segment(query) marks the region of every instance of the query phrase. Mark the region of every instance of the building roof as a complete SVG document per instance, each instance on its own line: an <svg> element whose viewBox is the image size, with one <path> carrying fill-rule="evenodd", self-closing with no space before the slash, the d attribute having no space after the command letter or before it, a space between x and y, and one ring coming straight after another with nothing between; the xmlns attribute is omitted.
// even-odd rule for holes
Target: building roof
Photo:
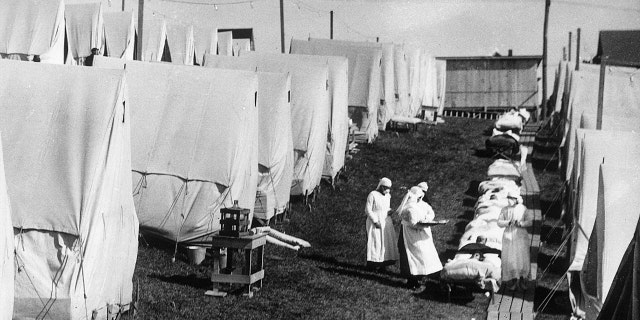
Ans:
<svg viewBox="0 0 640 320"><path fill-rule="evenodd" d="M593 58L594 63L600 63L602 57L608 56L611 64L635 66L640 66L640 30L604 30L600 32L599 37L597 55Z"/></svg>

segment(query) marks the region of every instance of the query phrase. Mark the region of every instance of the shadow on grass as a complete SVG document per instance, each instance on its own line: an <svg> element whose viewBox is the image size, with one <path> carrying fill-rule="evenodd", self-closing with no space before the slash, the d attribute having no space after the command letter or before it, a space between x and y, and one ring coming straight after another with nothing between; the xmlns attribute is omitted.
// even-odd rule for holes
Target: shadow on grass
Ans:
<svg viewBox="0 0 640 320"><path fill-rule="evenodd" d="M477 199L479 195L478 192L479 184L482 182L478 181L474 181L476 180L469 182L469 186L468 188L465 192L465 195L472 197Z"/></svg>
<svg viewBox="0 0 640 320"><path fill-rule="evenodd" d="M546 269L548 273L557 274L564 274L568 267L568 264L562 255L558 256L551 266L550 264L552 261L554 252L550 252L553 254L547 254L539 251L537 260L539 268Z"/></svg>
<svg viewBox="0 0 640 320"><path fill-rule="evenodd" d="M541 314L569 315L572 313L571 306L569 299L569 295L567 290L558 290L552 293L551 294L551 289L543 287L537 287L535 292L534 307L534 311ZM541 305L544 301L545 305Z"/></svg>
<svg viewBox="0 0 640 320"><path fill-rule="evenodd" d="M400 274L389 271L381 271L377 273L366 267L366 265L353 264L339 261L332 257L326 257L316 253L308 254L300 253L297 257L304 259L315 261L332 265L331 267L320 266L319 268L326 271L364 279L377 281L382 284L394 287L404 287L404 283L398 279L394 280L388 277L402 278Z"/></svg>
<svg viewBox="0 0 640 320"><path fill-rule="evenodd" d="M211 280L207 277L199 277L195 274L185 275L174 275L170 276L156 275L148 275L149 278L157 279L164 282L187 286L199 289L205 290L210 289L211 285Z"/></svg>
<svg viewBox="0 0 640 320"><path fill-rule="evenodd" d="M495 154L495 153L485 148L481 149L472 149L474 150L473 154L475 157L482 158L493 158Z"/></svg>
<svg viewBox="0 0 640 320"><path fill-rule="evenodd" d="M477 197L473 198L469 197L467 197L463 199L462 203L463 207L473 208L475 205L477 201Z"/></svg>

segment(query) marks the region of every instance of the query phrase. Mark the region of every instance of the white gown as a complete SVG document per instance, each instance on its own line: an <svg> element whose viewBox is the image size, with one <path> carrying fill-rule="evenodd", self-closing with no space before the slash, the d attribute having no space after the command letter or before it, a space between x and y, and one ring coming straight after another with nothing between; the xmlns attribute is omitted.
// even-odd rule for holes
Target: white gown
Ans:
<svg viewBox="0 0 640 320"><path fill-rule="evenodd" d="M502 252L501 256L502 262L502 281L508 281L514 279L518 279L521 277L528 279L530 274L530 250L531 240L528 231L525 229L533 224L533 217L530 211L527 211L525 206L521 204L516 205L503 208L498 219L498 225L505 228L502 240ZM517 227L514 225L508 226L511 221L520 221L522 227Z"/></svg>
<svg viewBox="0 0 640 320"><path fill-rule="evenodd" d="M365 210L367 215L366 226L366 230L368 239L367 244L367 261L376 262L380 262L392 260L398 260L399 256L396 244L397 240L397 236L391 218L388 214L390 207L390 194L384 195L377 191L373 191L368 194ZM382 228L376 228L373 222L379 222Z"/></svg>
<svg viewBox="0 0 640 320"><path fill-rule="evenodd" d="M404 242L410 271L412 275L428 275L439 271L443 268L434 244L430 227L422 227L417 225L418 222L425 222L432 221L435 215L430 205L420 200L419 202L410 204L401 212Z"/></svg>

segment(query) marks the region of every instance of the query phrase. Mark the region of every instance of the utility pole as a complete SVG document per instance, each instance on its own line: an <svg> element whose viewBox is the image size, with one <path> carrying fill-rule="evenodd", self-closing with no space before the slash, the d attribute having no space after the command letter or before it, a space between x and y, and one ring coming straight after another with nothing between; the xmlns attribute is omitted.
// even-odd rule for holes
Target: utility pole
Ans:
<svg viewBox="0 0 640 320"><path fill-rule="evenodd" d="M334 10L330 11L330 39L333 39L333 26L334 22L333 24L334 18L334 11L332 11Z"/></svg>
<svg viewBox="0 0 640 320"><path fill-rule="evenodd" d="M137 59L140 61L144 60L143 59L142 47L143 41L143 31L144 9L144 1L146 0L138 0L138 33L137 54Z"/></svg>
<svg viewBox="0 0 640 320"><path fill-rule="evenodd" d="M551 0L545 0L545 10L543 32L543 43L542 66L542 109L541 116L542 120L546 115L547 110L547 41L548 43L547 36L548 28L549 12Z"/></svg>
<svg viewBox="0 0 640 320"><path fill-rule="evenodd" d="M572 32L569 32L568 47L568 60L571 61L571 57L572 53L571 49L572 45Z"/></svg>
<svg viewBox="0 0 640 320"><path fill-rule="evenodd" d="M284 7L283 0L280 0L280 23L281 43L281 53L285 53L285 36L284 17Z"/></svg>
<svg viewBox="0 0 640 320"><path fill-rule="evenodd" d="M580 52L581 30L579 27L577 30L576 49L576 66L575 70L579 70L580 60Z"/></svg>

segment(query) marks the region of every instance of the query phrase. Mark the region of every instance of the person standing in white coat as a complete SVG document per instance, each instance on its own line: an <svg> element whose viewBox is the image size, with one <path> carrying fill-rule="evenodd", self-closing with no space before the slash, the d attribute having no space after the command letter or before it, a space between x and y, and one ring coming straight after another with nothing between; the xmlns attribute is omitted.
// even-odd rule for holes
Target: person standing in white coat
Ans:
<svg viewBox="0 0 640 320"><path fill-rule="evenodd" d="M527 286L527 281L530 276L530 250L531 240L528 232L526 228L532 225L534 218L532 214L522 203L522 197L510 192L507 196L510 205L502 209L497 222L498 226L505 228L502 240L502 282L509 282L508 289L513 290L519 289L526 290Z"/></svg>
<svg viewBox="0 0 640 320"><path fill-rule="evenodd" d="M367 216L366 222L367 242L367 267L379 271L383 271L388 266L394 264L399 257L398 251L395 243L397 238L390 214L390 198L391 180L387 178L382 178L379 182L377 188L369 193L365 208L365 212Z"/></svg>
<svg viewBox="0 0 640 320"><path fill-rule="evenodd" d="M442 270L442 266L436 249L433 240L430 228L426 223L431 222L435 215L430 205L422 201L424 194L420 187L415 186L409 190L398 210L402 221L402 227L398 242L398 246L400 253L400 270L402 275L407 278L407 286L412 289L420 287L422 278Z"/></svg>

